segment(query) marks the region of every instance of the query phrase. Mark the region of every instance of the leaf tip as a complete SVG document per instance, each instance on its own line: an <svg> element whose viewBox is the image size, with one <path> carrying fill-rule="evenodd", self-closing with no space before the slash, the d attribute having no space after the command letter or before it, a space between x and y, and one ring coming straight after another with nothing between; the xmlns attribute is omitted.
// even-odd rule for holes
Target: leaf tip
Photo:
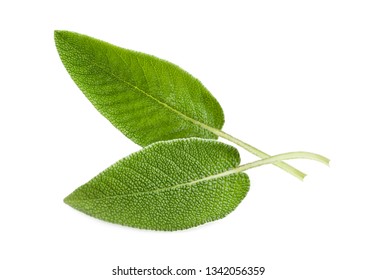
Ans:
<svg viewBox="0 0 376 280"><path fill-rule="evenodd" d="M66 196L63 201L64 203L70 206L71 206L71 194L67 196Z"/></svg>
<svg viewBox="0 0 376 280"><path fill-rule="evenodd" d="M54 37L55 43L57 43L65 38L67 38L67 36L75 34L74 33L74 32L63 30L54 30Z"/></svg>
<svg viewBox="0 0 376 280"><path fill-rule="evenodd" d="M54 38L55 44L58 50L59 50L59 46L63 36L66 31L60 30L54 30Z"/></svg>
<svg viewBox="0 0 376 280"><path fill-rule="evenodd" d="M54 30L54 36L55 40L59 38L60 36L61 38L61 35L65 32L62 30Z"/></svg>

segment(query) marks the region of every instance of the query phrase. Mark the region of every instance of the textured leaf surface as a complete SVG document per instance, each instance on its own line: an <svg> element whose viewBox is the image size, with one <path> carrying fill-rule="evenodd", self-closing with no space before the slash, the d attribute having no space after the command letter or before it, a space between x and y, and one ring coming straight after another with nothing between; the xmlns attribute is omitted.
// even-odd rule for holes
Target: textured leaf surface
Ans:
<svg viewBox="0 0 376 280"><path fill-rule="evenodd" d="M198 80L174 64L149 55L121 48L87 36L67 31L55 31L55 43L62 61L74 81L96 108L116 127L124 134L135 142L143 146L159 141L180 138L195 137L217 139L216 135L203 128L202 124L219 129L223 127L224 119L223 112L218 102Z"/></svg>
<svg viewBox="0 0 376 280"><path fill-rule="evenodd" d="M82 186L65 198L65 202L76 209L94 217L110 222L144 229L163 230L176 230L190 228L204 223L222 218L235 209L249 191L249 178L245 173L227 172L234 169L240 164L240 159L237 149L217 141L191 138L174 140L155 143L119 161Z"/></svg>

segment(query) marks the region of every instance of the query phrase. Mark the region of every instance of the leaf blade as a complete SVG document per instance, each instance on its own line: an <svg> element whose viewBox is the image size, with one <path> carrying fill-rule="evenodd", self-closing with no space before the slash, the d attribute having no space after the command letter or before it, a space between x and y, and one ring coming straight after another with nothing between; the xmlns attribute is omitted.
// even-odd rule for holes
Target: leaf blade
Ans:
<svg viewBox="0 0 376 280"><path fill-rule="evenodd" d="M65 202L74 208L87 214L106 221L139 228L159 230L178 230L193 227L214 220L222 218L234 210L248 192L249 186L248 176L244 173L236 173L220 177L212 175L224 173L237 167L240 160L239 155L235 148L219 142L193 138L159 142L154 144L121 160L76 190L66 198ZM133 168L133 173L128 171Z"/></svg>
<svg viewBox="0 0 376 280"><path fill-rule="evenodd" d="M199 124L221 129L224 123L224 117L222 109L217 101L199 81L181 68L171 63L149 55L121 48L85 35L67 31L55 31L55 43L62 61L74 81L101 114L130 139L143 146L159 141L179 138L196 137L212 139L219 137Z"/></svg>

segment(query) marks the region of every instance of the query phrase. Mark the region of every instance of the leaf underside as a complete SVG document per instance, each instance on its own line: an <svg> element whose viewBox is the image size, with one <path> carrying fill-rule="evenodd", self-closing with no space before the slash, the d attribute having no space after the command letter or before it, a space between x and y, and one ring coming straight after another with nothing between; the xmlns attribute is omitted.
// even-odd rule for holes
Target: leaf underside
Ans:
<svg viewBox="0 0 376 280"><path fill-rule="evenodd" d="M222 218L234 210L243 199L249 190L249 179L245 173L234 173L227 175L222 173L237 167L241 161L237 149L216 141L192 138L174 140L155 143L119 161L82 186L66 197L64 201L72 207L89 215L110 222L145 229L172 231L190 228L208 222Z"/></svg>
<svg viewBox="0 0 376 280"><path fill-rule="evenodd" d="M217 101L201 83L201 82L179 67L171 63L153 56L121 48L85 35L67 31L55 31L55 43L61 59L67 70L74 81L99 112L124 134L136 143L143 146L159 141L180 138L197 137L217 140L217 136L205 129L203 125L221 129L224 123L224 117L222 109Z"/></svg>

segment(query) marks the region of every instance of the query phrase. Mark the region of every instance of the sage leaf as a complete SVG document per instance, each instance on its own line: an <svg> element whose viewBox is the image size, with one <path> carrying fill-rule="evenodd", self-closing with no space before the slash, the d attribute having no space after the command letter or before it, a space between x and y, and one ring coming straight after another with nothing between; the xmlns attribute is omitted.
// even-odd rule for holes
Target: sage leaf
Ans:
<svg viewBox="0 0 376 280"><path fill-rule="evenodd" d="M66 197L64 201L72 207L89 215L105 221L137 228L169 231L185 229L189 228L222 218L234 210L246 195L249 189L249 180L247 174L235 171L240 162L240 156L236 149L219 141L191 138L157 142L120 160Z"/></svg>
<svg viewBox="0 0 376 280"><path fill-rule="evenodd" d="M171 63L153 56L121 48L85 35L67 31L55 31L55 41L58 52L62 61L73 80L100 113L104 115L113 125L129 138L139 145L144 146L159 141L179 138L196 137L212 139L217 139L218 136L204 128L201 124L220 129L224 123L224 115L222 109L217 101L201 83L201 82L179 67Z"/></svg>
<svg viewBox="0 0 376 280"><path fill-rule="evenodd" d="M60 57L68 72L74 81L99 112L103 115L126 136L142 147L158 141L182 138L197 137L211 139L224 138L242 147L253 154L261 158L269 158L268 154L220 130L224 123L224 116L221 106L201 82L179 67L169 62L150 55L121 48L88 36L68 31L55 31L55 42ZM304 178L305 174L284 162L275 162L274 164L300 179Z"/></svg>

